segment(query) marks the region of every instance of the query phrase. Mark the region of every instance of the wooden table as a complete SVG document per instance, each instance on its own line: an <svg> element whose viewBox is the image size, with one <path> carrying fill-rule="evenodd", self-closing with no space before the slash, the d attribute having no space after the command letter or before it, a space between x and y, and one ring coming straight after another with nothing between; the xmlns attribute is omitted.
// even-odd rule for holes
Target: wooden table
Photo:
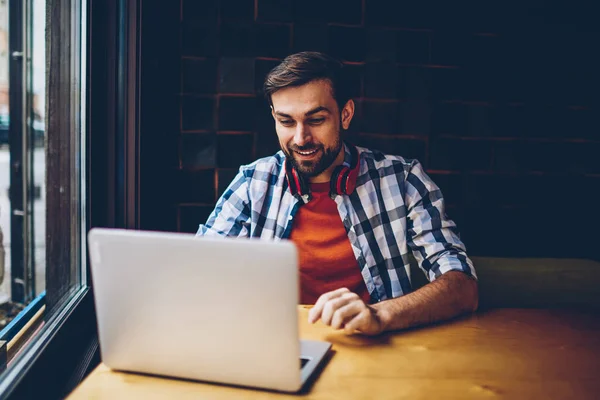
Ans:
<svg viewBox="0 0 600 400"><path fill-rule="evenodd" d="M394 399L398 398L419 399L485 399L502 398L543 399L556 398L573 399L600 398L600 315L570 310L522 309L498 309L480 313L442 324L370 338L345 336L321 324L310 325L306 322L307 310L301 305L299 315L302 338L324 340L333 343L334 353L315 382L302 397L314 399ZM101 363L71 395L69 399L265 399L298 396L248 389L114 372Z"/></svg>

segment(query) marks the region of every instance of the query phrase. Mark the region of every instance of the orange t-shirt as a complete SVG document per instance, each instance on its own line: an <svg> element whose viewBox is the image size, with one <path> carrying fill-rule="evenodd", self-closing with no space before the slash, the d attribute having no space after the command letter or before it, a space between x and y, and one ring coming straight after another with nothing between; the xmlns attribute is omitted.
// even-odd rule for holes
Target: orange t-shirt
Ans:
<svg viewBox="0 0 600 400"><path fill-rule="evenodd" d="M290 238L296 245L299 253L300 293L300 304L314 304L321 294L344 287L357 294L368 304L371 299L360 271L345 229L339 215L336 204L329 196L329 182L311 184L312 200L299 208L294 218Z"/></svg>

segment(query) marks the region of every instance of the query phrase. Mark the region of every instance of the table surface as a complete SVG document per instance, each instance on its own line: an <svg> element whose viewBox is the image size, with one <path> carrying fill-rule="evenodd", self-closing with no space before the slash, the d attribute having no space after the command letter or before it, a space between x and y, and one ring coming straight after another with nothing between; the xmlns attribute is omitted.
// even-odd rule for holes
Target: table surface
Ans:
<svg viewBox="0 0 600 400"><path fill-rule="evenodd" d="M313 384L300 396L250 389L133 374L112 371L101 363L74 391L68 399L200 399L268 399L280 397L322 399L391 399L402 398L419 399L454 398L458 399L501 398L545 399L554 398L576 399L599 398L600 394L600 315L576 310L528 309L499 309L482 312L448 322L411 330L386 334L376 338L345 335L319 323L312 325L307 323L307 307L299 305L300 334L303 339L325 340L332 343L334 352Z"/></svg>

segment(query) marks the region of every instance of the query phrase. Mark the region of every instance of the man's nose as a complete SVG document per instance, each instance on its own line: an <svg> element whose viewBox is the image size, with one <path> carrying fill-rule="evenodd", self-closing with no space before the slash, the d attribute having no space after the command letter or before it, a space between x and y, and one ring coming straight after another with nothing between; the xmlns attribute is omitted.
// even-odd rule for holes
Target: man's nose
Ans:
<svg viewBox="0 0 600 400"><path fill-rule="evenodd" d="M297 146L303 146L307 143L311 141L311 136L310 129L304 124L297 124L296 129L294 136L294 141Z"/></svg>

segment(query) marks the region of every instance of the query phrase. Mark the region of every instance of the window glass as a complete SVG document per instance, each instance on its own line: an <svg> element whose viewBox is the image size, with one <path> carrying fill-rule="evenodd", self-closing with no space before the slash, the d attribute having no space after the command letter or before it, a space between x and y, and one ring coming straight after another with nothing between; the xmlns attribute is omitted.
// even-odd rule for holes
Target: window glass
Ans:
<svg viewBox="0 0 600 400"><path fill-rule="evenodd" d="M85 36L81 34L86 28L81 2L72 0L71 18L61 23L60 29L46 26L46 0L26 0L19 2L0 1L0 342L8 341L8 362L29 339L25 330L35 331L47 317L46 306L49 298L55 303L66 294L73 293L85 283L82 241L85 217L85 179L84 140L85 58ZM56 46L61 43L54 60L48 60L49 46ZM48 238L59 238L61 243ZM62 64L55 60L60 57Z"/></svg>

